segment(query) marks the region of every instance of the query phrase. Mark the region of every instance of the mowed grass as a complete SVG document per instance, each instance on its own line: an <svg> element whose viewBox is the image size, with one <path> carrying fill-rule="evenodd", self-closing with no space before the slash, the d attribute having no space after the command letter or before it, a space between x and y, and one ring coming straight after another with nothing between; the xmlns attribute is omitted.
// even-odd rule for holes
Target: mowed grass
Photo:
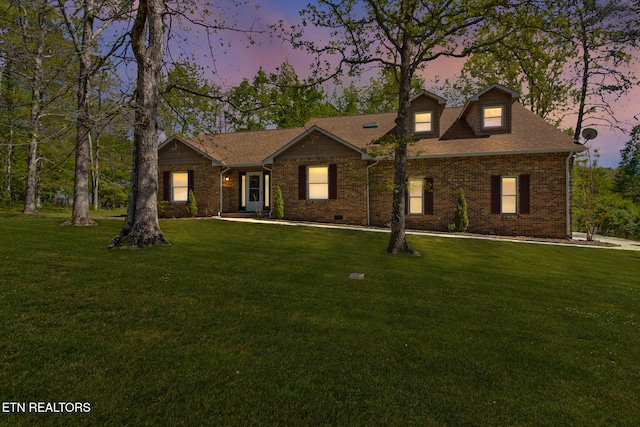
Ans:
<svg viewBox="0 0 640 427"><path fill-rule="evenodd" d="M142 250L106 249L107 241L119 232L121 220L101 220L96 228L60 227L63 217L6 215L0 219L0 401L5 402L90 402L90 413L0 413L1 425L236 425L331 426L416 425L422 426L499 425L637 425L640 420L640 252L460 239L409 236L411 245L423 254L422 258L386 254L387 233L230 223L214 220L162 220L161 227L173 245ZM352 272L365 273L364 281L347 278Z"/></svg>

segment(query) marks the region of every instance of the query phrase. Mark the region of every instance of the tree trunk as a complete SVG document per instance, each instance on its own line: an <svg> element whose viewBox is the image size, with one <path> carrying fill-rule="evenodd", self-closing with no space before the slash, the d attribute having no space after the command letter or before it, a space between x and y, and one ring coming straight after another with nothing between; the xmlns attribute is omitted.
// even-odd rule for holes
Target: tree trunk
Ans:
<svg viewBox="0 0 640 427"><path fill-rule="evenodd" d="M138 67L136 110L135 114L133 159L130 196L127 216L120 234L109 243L108 247L125 246L142 248L162 244L169 244L159 227L157 208L158 177L157 172L157 114L159 74L164 50L164 28L162 18L164 4L162 0L140 0L136 17L131 34L133 49Z"/></svg>
<svg viewBox="0 0 640 427"><path fill-rule="evenodd" d="M100 163L99 165L100 155L100 151L99 137L97 137L95 143L95 155L91 154L91 172L92 194L93 204L94 210L98 210L100 208L99 197ZM92 143L91 137L89 141L90 145L90 153L94 152L92 148Z"/></svg>
<svg viewBox="0 0 640 427"><path fill-rule="evenodd" d="M89 177L90 137L91 127L90 104L89 100L90 94L91 64L91 46L93 39L94 6L92 0L84 0L84 11L82 41L76 44L76 51L79 61L79 72L77 102L76 139L75 179L74 186L74 200L71 220L67 224L78 226L97 225L90 215L89 194L88 185Z"/></svg>
<svg viewBox="0 0 640 427"><path fill-rule="evenodd" d="M583 49L582 56L582 66L583 66L581 82L578 116L574 133L574 140L579 142L581 135L580 135L585 114L585 110L589 79L591 58L590 56L588 39L589 35L581 11L580 14L580 26L579 35L581 47Z"/></svg>
<svg viewBox="0 0 640 427"><path fill-rule="evenodd" d="M405 225L405 197L407 180L406 171L407 159L409 112L411 80L412 76L410 65L411 48L410 41L405 40L401 55L398 109L396 120L396 145L394 153L394 176L393 197L390 241L387 249L388 253L397 254L403 252L418 256L419 253L410 248L406 240Z"/></svg>
<svg viewBox="0 0 640 427"><path fill-rule="evenodd" d="M12 161L14 145L14 134L15 108L14 93L15 87L13 79L13 67L14 63L13 56L13 50L10 45L7 55L5 69L5 87L3 87L3 93L5 100L7 110L8 132L8 138L7 142L5 166L4 170L5 174L5 185L3 190L7 204L11 204L12 198L11 184L12 178Z"/></svg>
<svg viewBox="0 0 640 427"><path fill-rule="evenodd" d="M36 199L37 151L40 123L41 101L41 90L43 78L43 64L45 35L47 30L43 10L40 10L38 17L38 29L39 31L36 50L33 57L33 73L31 85L31 106L29 120L29 132L30 140L28 148L27 163L27 173L25 197L25 202L23 212L25 214L37 214ZM26 27L26 21L23 24L23 37L28 50L28 39L30 35Z"/></svg>

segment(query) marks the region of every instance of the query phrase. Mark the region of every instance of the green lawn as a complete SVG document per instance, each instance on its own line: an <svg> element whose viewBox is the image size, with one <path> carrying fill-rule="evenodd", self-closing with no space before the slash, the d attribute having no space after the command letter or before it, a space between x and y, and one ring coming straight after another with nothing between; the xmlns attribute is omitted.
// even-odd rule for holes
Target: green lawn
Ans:
<svg viewBox="0 0 640 427"><path fill-rule="evenodd" d="M0 413L0 425L218 425L349 426L574 425L637 425L640 421L640 252L446 238L410 236L410 243L423 257L391 256L385 252L388 236L382 233L229 223L212 220L168 220L160 223L172 245L141 250L105 249L122 226L119 220L101 220L99 227L75 228L59 226L67 217L48 215L34 217L6 214L0 220L0 401L12 402L89 402L89 413ZM365 273L364 281L348 279L351 272Z"/></svg>

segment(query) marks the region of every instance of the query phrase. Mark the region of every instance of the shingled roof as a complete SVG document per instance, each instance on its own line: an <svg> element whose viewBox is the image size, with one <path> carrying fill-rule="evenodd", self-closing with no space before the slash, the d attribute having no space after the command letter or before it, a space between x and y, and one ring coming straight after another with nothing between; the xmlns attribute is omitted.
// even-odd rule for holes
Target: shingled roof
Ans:
<svg viewBox="0 0 640 427"><path fill-rule="evenodd" d="M271 161L274 155L312 129L320 129L352 147L360 150L386 134L394 132L395 127L396 112L365 115L315 118L308 121L303 127L282 129L202 135L186 140L179 139L213 161L226 166L243 166L267 164L265 160ZM499 134L487 136L477 136L464 119L459 118L462 111L461 107L445 108L440 119L441 137L421 139L410 145L409 156L414 158L431 157L479 156L486 155L564 152L577 152L585 149L574 142L573 138L565 134L517 102L512 105L512 124L511 133ZM160 148L173 139L171 138L162 144Z"/></svg>

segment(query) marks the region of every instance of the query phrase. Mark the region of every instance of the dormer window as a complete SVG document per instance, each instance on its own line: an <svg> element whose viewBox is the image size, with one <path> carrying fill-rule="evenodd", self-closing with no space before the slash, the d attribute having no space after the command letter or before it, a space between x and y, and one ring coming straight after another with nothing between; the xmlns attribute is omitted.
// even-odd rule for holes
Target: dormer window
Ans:
<svg viewBox="0 0 640 427"><path fill-rule="evenodd" d="M414 133L428 132L433 132L432 119L433 116L432 112L419 112L414 114Z"/></svg>
<svg viewBox="0 0 640 427"><path fill-rule="evenodd" d="M484 129L496 129L504 127L503 121L504 119L504 111L503 106L486 106L482 108L482 121Z"/></svg>

